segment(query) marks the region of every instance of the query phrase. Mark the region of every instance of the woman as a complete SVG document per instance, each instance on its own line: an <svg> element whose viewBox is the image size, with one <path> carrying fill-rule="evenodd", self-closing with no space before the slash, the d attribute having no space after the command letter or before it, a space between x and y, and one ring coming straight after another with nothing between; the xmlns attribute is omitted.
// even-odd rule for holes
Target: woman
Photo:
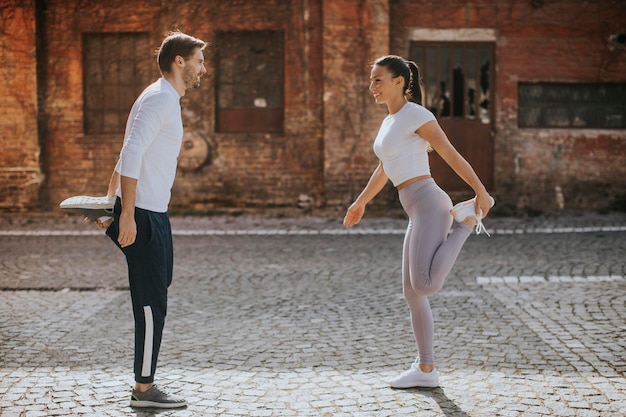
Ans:
<svg viewBox="0 0 626 417"><path fill-rule="evenodd" d="M460 252L463 245L475 227L478 234L483 229L481 219L487 215L494 202L468 162L454 148L437 122L433 114L422 106L422 82L418 67L414 63L397 56L384 56L376 60L372 68L369 89L378 104L387 104L389 113L383 121L374 143L374 151L380 161L362 192L348 209L344 221L345 227L351 227L360 221L367 205L381 190L389 179L397 187L400 201L409 218L409 222L403 246L403 292L410 309L412 326L419 354L410 369L390 382L392 388L437 387L439 383L433 355L433 320L428 296L435 294L441 289ZM427 152L430 148L434 149L453 170L474 190L476 197L452 207L452 202L446 193L431 178ZM457 221L452 228L453 218Z"/></svg>

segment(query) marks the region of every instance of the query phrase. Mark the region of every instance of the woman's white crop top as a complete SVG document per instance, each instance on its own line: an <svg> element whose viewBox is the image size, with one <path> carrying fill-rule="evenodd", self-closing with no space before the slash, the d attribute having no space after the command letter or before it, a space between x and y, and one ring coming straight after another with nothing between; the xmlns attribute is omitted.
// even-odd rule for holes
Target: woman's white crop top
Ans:
<svg viewBox="0 0 626 417"><path fill-rule="evenodd" d="M414 132L428 121L436 120L432 112L414 102L407 102L398 112L388 115L383 121L374 142L373 148L376 155L382 162L385 173L392 183L396 186L411 178L423 175L430 175L430 170L428 156L428 142Z"/></svg>

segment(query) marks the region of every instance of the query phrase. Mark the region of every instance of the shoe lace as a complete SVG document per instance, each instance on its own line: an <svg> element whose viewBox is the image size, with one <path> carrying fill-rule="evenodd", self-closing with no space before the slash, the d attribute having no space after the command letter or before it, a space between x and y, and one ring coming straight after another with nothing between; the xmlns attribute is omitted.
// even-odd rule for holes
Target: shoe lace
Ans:
<svg viewBox="0 0 626 417"><path fill-rule="evenodd" d="M482 219L478 218L475 227L476 234L478 235L482 232L484 232L489 238L490 236L482 221Z"/></svg>

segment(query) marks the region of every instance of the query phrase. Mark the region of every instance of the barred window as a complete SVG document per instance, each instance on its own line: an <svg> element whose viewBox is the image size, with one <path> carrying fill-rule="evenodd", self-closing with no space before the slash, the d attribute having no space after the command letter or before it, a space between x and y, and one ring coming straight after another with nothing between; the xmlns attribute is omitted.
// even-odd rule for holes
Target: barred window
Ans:
<svg viewBox="0 0 626 417"><path fill-rule="evenodd" d="M283 41L284 35L282 31L243 31L241 32L218 32L216 44L219 49L217 54L216 83L217 104L216 109L216 131L221 132L283 132L284 109L283 84L284 84L283 67L284 52Z"/></svg>
<svg viewBox="0 0 626 417"><path fill-rule="evenodd" d="M539 83L523 82L518 85L519 91L518 124L520 128L587 128L620 129L626 128L626 83L551 83L543 82Z"/></svg>
<svg viewBox="0 0 626 417"><path fill-rule="evenodd" d="M412 42L409 56L421 67L424 80L425 106L433 112L439 120L443 118L459 118L472 119L485 124L489 123L491 110L490 106L492 91L490 84L490 74L493 74L493 46L489 43L477 43L463 42L459 43L443 42Z"/></svg>
<svg viewBox="0 0 626 417"><path fill-rule="evenodd" d="M135 99L150 82L156 67L152 50L150 46L148 33L122 33L83 33L83 94L84 132L88 134L124 132L126 121L131 107Z"/></svg>

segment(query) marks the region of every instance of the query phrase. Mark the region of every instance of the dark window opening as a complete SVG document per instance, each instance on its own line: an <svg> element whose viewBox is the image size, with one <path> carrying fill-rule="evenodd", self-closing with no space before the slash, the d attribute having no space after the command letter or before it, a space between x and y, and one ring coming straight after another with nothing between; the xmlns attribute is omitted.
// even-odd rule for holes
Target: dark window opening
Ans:
<svg viewBox="0 0 626 417"><path fill-rule="evenodd" d="M110 133L119 133L124 131L129 111L135 99L150 82L155 65L153 55L149 43L149 35L145 33L84 33L82 37L83 45L83 94L84 130L85 134Z"/></svg>
<svg viewBox="0 0 626 417"><path fill-rule="evenodd" d="M490 121L490 98L491 94L489 82L493 59L491 45L476 43L468 43L464 45L445 43L412 43L410 54L411 59L415 61L421 69L425 90L424 105L439 118L458 118L475 119L487 125Z"/></svg>
<svg viewBox="0 0 626 417"><path fill-rule="evenodd" d="M282 31L255 31L253 32L222 32L218 34L216 44L219 49L217 56L216 92L217 96L216 117L216 132L282 132L284 121L284 86L283 61L284 53L283 40L284 36Z"/></svg>
<svg viewBox="0 0 626 417"><path fill-rule="evenodd" d="M571 83L523 82L518 85L519 91L518 124L519 128L592 128L621 129L626 128L626 83L587 83L575 84Z"/></svg>

